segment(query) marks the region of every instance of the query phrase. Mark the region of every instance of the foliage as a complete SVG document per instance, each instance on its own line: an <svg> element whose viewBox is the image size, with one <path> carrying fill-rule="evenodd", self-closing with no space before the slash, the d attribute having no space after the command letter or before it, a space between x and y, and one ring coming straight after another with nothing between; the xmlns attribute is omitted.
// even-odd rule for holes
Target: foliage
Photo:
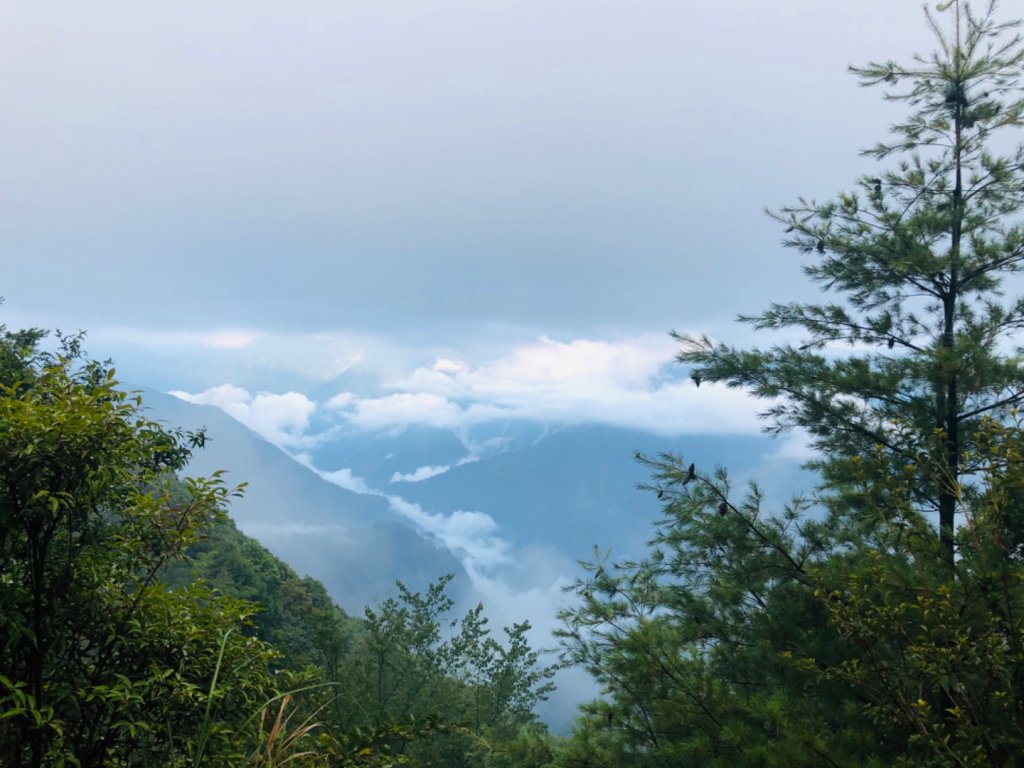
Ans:
<svg viewBox="0 0 1024 768"><path fill-rule="evenodd" d="M415 765L480 765L485 756L519 738L520 729L537 725L533 707L550 692L554 666L540 666L540 653L530 648L526 635L531 626L526 621L504 628L505 643L492 637L480 604L458 620L450 618L454 603L444 590L451 578L450 574L430 585L424 593L414 592L398 582L398 595L366 610L365 621L340 680L344 699L349 705L343 721L346 728L357 727L375 731L398 727L394 737L377 747L406 757ZM409 729L420 734L412 740L407 737Z"/></svg>
<svg viewBox="0 0 1024 768"><path fill-rule="evenodd" d="M1016 766L1024 752L1024 573L1022 527L1024 433L1014 411L1024 394L1016 335L1024 326L1024 300L1003 298L999 286L1024 263L1024 149L1004 151L1003 129L1021 126L1024 108L1020 95L1024 48L1013 24L995 22L992 2L979 15L965 2L951 0L926 17L938 37L939 52L906 68L890 62L852 70L867 84L892 88L886 97L910 106L910 116L893 128L895 138L866 152L874 158L896 158L895 167L824 204L804 200L773 215L787 227L787 244L816 259L804 269L812 280L842 296L831 304L772 304L766 312L741 319L759 329L798 333L800 341L748 352L703 338L686 338L678 360L690 366L694 383L721 382L767 399L769 430L805 429L816 446L823 485L818 496L771 513L755 485L739 493L722 469L708 473L670 453L648 461L664 513L644 558L616 564L598 552L573 588L580 603L562 614L566 657L587 667L605 689L603 698L586 706L573 739L556 759L559 765L852 766Z"/></svg>
<svg viewBox="0 0 1024 768"><path fill-rule="evenodd" d="M170 590L157 578L162 568L196 541L202 527L222 513L231 493L218 478L189 480L176 487L171 473L180 468L201 436L169 431L143 417L139 400L116 389L112 370L97 362L83 362L79 337L63 338L58 353L39 352L40 332L5 333L0 341L0 604L0 765L174 765L190 758L203 738L208 759L225 765L234 751L234 732L270 689L267 667L271 649L242 632L252 608L246 603L214 594L198 583ZM210 686L216 669L222 670L220 686Z"/></svg>
<svg viewBox="0 0 1024 768"><path fill-rule="evenodd" d="M179 587L199 580L220 593L259 605L259 610L251 619L253 633L281 653L274 666L297 672L316 666L330 679L336 676L341 660L350 648L350 639L355 623L331 599L323 585L314 579L301 577L289 566L274 556L255 540L241 533L231 519L213 519L204 529L203 536L186 550L186 559L171 562L161 573L161 578L170 585Z"/></svg>
<svg viewBox="0 0 1024 768"><path fill-rule="evenodd" d="M877 446L920 469L915 500L939 515L939 531L952 563L954 519L960 478L977 470L967 459L982 417L1004 414L1024 397L1024 375L1017 354L1007 354L1024 325L1024 299L1002 299L998 288L1024 264L1024 230L1017 219L1024 204L1024 148L1006 152L1005 129L1021 127L1024 111L1020 90L1024 53L1015 23L997 23L992 2L979 15L964 0L951 0L937 12L949 17L949 31L931 11L927 18L938 39L938 51L905 67L891 61L852 69L864 85L883 85L888 99L908 105L911 114L892 128L892 138L864 152L870 157L897 160L887 171L859 179L856 190L825 203L803 200L772 215L787 226L786 245L816 258L804 272L824 289L841 293L841 300L820 304L774 303L762 314L740 318L755 328L801 332L800 344L781 344L766 350L741 350L704 338L686 338L678 360L693 366L693 380L741 386L770 403L766 412L771 430L804 427L825 455L818 464L828 481L841 485L848 475L848 458L868 455ZM942 461L944 472L932 472L928 457ZM933 435L938 434L941 451L931 452Z"/></svg>
<svg viewBox="0 0 1024 768"><path fill-rule="evenodd" d="M991 422L975 438L984 447L971 457L981 469L980 482L960 509L969 523L958 531L959 557L951 575L944 551L912 501L918 474L881 452L871 461L858 462L861 474L846 491L864 502L854 510L838 506L819 519L800 501L776 516L765 514L756 486L738 500L724 472L688 474L679 457L666 455L653 462L655 490L668 502L646 558L614 565L598 558L574 587L581 604L563 613L563 641L570 659L587 667L604 687L606 699L588 705L568 755L600 765L1011 765L1024 750L1024 564L1004 534L1007 520L1019 515L1024 462L1024 430Z"/></svg>

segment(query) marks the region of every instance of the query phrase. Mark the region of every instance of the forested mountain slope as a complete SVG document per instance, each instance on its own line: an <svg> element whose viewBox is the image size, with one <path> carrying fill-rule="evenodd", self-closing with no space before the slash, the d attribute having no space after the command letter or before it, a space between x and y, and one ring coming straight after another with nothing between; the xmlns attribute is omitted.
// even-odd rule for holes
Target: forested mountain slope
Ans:
<svg viewBox="0 0 1024 768"><path fill-rule="evenodd" d="M423 536L391 512L384 498L354 493L328 482L214 406L193 405L166 394L145 391L145 402L150 416L171 426L192 429L205 428L207 439L203 448L194 452L187 473L204 476L223 470L228 483L247 483L243 497L233 500L230 512L239 529L254 537L299 572L322 581L333 598L348 611L358 614L364 606L393 593L396 579L409 584L426 584L446 573L457 574L451 590L458 595L469 588L460 564L445 548Z"/></svg>

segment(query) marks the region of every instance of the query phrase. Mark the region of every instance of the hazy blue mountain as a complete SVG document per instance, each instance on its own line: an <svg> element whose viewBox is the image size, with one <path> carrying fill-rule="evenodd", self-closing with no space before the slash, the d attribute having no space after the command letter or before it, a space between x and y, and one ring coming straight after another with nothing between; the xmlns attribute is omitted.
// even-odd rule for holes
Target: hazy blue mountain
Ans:
<svg viewBox="0 0 1024 768"><path fill-rule="evenodd" d="M595 425L556 428L518 420L479 425L457 436L450 430L418 426L398 431L341 434L312 450L311 458L323 470L347 469L374 489L412 501L430 513L447 515L461 510L485 513L499 524L498 535L518 546L541 544L556 549L574 560L591 555L593 544L620 553L636 553L650 535L661 506L654 495L636 488L649 480L649 469L634 459L638 452L652 457L664 451L680 454L706 472L725 465L740 489L747 479L756 479L772 501L781 501L805 483L797 461L773 458L781 443L764 436L688 436L675 439L635 430Z"/></svg>
<svg viewBox="0 0 1024 768"><path fill-rule="evenodd" d="M661 510L655 495L636 488L649 480L649 470L635 460L635 454L677 453L709 473L719 464L729 469L739 496L747 479L757 480L774 506L810 484L795 459L777 457L780 443L763 436L691 436L673 439L639 431L596 425L556 428L522 422L498 422L458 435L448 430L420 426L392 432L337 434L310 450L310 459L322 471L348 470L375 491L418 504L429 515L449 515L458 511L483 513L498 523L494 535L508 542L514 552L541 546L566 563L590 557L595 544L619 557L639 554ZM393 511L381 495L355 493L331 484L215 407L194 405L160 393L145 393L154 416L186 428L206 427L210 439L206 449L197 453L190 469L199 475L225 468L229 483L248 481L246 496L234 504L232 514L241 528L299 571L321 580L346 610L358 612L365 602L386 595L397 578L417 588L448 572L462 574L468 599L468 582L455 553L413 528L413 524ZM424 480L401 480L421 470Z"/></svg>
<svg viewBox="0 0 1024 768"><path fill-rule="evenodd" d="M631 430L595 425L559 428L524 422L494 422L460 434L424 426L376 433L337 432L308 450L312 465L325 472L347 469L376 493L358 494L333 485L214 406L197 406L160 393L144 393L154 417L185 428L207 427L207 449L197 452L190 470L199 475L225 468L229 483L250 482L244 498L235 502L231 511L239 526L299 572L319 579L343 608L358 615L364 605L390 593L396 578L419 590L444 573L457 573L451 594L462 607L482 598L499 623L529 618L536 628L535 646L552 646L549 630L558 606L558 584L572 578L576 560L591 558L593 545L612 550L614 559L639 555L661 510L654 494L636 489L650 478L648 469L634 459L636 453L676 452L706 473L721 465L729 469L739 496L747 480L756 479L766 492L769 510L811 482L794 459L779 455L780 443L763 436L692 436L676 439ZM458 558L467 556L466 538L451 537L455 553L416 530L380 494L401 498L421 506L426 521L449 532L468 521L452 514L458 511L483 513L493 519L498 528L473 531L480 519L469 517L468 527L457 530L478 545L496 539L507 557L483 563L484 578L473 585ZM579 701L594 694L590 679L570 671L559 676L559 693L539 711L549 723L569 723ZM425 480L401 480L418 472Z"/></svg>
<svg viewBox="0 0 1024 768"><path fill-rule="evenodd" d="M467 448L452 431L427 427L413 426L405 429L399 435L387 432L341 435L330 441L317 446L310 451L311 457L318 468L328 471L343 468L350 469L354 475L366 481L372 487L385 488L395 473L406 474L424 466L450 466L467 456Z"/></svg>
<svg viewBox="0 0 1024 768"><path fill-rule="evenodd" d="M395 475L408 475L423 467L446 468L528 446L543 438L551 430L541 425L518 421L504 421L480 425L461 435L456 435L452 430L426 426L410 426L398 431L341 434L334 439L314 447L310 452L316 467L325 470L347 468L374 488L386 488Z"/></svg>
<svg viewBox="0 0 1024 768"><path fill-rule="evenodd" d="M636 452L651 456L668 451L681 454L703 471L711 471L717 464L727 467L741 488L745 479L754 478L777 500L786 497L803 482L797 462L769 458L779 444L766 437L694 436L676 439L613 427L591 425L554 430L535 442L464 465L421 481L391 484L394 492L433 511L475 510L488 514L500 524L502 535L520 544L540 540L577 558L590 556L594 544L617 553L636 552L649 537L661 506L653 493L638 491L637 486L649 480L649 469L634 459Z"/></svg>
<svg viewBox="0 0 1024 768"><path fill-rule="evenodd" d="M392 592L396 578L417 589L447 573L456 573L455 593L469 591L469 583L460 564L447 549L420 534L390 511L384 498L354 493L328 482L214 406L197 406L158 392L147 391L142 394L151 416L173 426L188 429L206 428L208 439L205 449L195 452L188 474L208 475L217 470L225 470L228 484L248 483L244 496L233 501L230 511L238 526L302 574L317 578L346 611L360 615L364 606Z"/></svg>

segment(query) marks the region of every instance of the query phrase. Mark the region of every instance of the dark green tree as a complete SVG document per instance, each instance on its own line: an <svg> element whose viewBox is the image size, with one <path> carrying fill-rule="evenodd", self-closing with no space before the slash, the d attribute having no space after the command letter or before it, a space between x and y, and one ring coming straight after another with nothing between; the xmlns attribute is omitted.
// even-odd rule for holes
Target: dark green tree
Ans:
<svg viewBox="0 0 1024 768"><path fill-rule="evenodd" d="M1021 428L1014 414L1024 388L1016 337L1024 323L1024 300L1003 298L1000 288L1024 260L1024 151L1007 147L1004 129L1020 126L1024 112L1020 91L1024 51L1015 23L999 24L992 2L980 14L954 0L927 14L940 50L908 67L886 62L852 70L868 85L887 85L891 99L909 105L912 114L894 128L894 140L866 152L896 165L829 203L803 202L774 214L787 228L786 244L814 257L806 274L841 298L822 304L772 304L764 314L742 318L756 328L802 334L801 341L748 352L701 338L684 338L680 361L691 366L693 380L743 387L768 401L769 430L806 429L818 450L824 486L816 497L772 513L755 486L738 492L722 469L708 472L670 454L649 461L664 512L645 558L620 564L597 556L573 588L580 602L562 614L566 656L589 669L603 686L604 697L586 706L575 736L559 758L561 765L742 766L1018 765L1024 749L1024 567L1022 559Z"/></svg>
<svg viewBox="0 0 1024 768"><path fill-rule="evenodd" d="M835 503L827 515L800 502L771 515L754 487L742 493L731 487L724 471L689 474L679 456L664 456L652 462L655 489L666 505L645 558L616 564L597 557L573 588L580 602L563 613L562 639L569 659L589 669L603 687L604 697L584 707L582 723L562 756L564 765L667 766L1018 766L1024 741L1024 564L1006 530L1019 520L1024 499L1024 430L990 420L979 427L970 459L979 470L973 494L957 500L965 522L956 532L958 555L951 574L945 551L915 500L921 473L880 449L868 460L852 460L843 499L858 502L847 508Z"/></svg>
<svg viewBox="0 0 1024 768"><path fill-rule="evenodd" d="M974 493L957 501L965 523L956 532L957 557L951 579L942 546L929 534L928 524L912 505L918 476L884 455L874 462L861 462L853 487L866 502L862 513L872 533L852 527L846 552L818 566L817 593L826 607L828 623L851 654L838 664L807 658L801 662L823 685L841 685L854 693L882 736L902 746L899 755L905 765L1019 766L1024 744L1024 567L1007 532L1007 523L1020 518L1024 436L1018 420L1004 424L989 419L978 428L969 460L978 468Z"/></svg>
<svg viewBox="0 0 1024 768"><path fill-rule="evenodd" d="M342 670L340 686L350 709L345 728L357 727L384 734L390 726L394 736L378 746L392 754L402 754L415 765L476 766L524 737L524 729L542 743L545 736L533 710L536 704L548 696L555 667L541 664L541 653L530 648L526 635L530 628L526 621L506 628L504 643L493 637L481 604L470 610L460 619L452 618L454 603L445 591L451 574L429 585L425 592L414 592L399 582L397 595L365 611L365 623L353 642L353 651Z"/></svg>
<svg viewBox="0 0 1024 768"><path fill-rule="evenodd" d="M520 726L535 722L534 708L538 702L545 700L554 687L550 681L555 667L540 664L541 653L531 648L527 634L531 627L527 620L504 628L505 639L504 643L491 636L487 618L483 616L483 605L479 604L459 622L459 632L451 641L448 655L449 675L455 678L465 689L470 724L476 732L488 730L510 738Z"/></svg>
<svg viewBox="0 0 1024 768"><path fill-rule="evenodd" d="M224 509L233 492L217 477L186 480L176 476L206 436L180 432L148 419L139 397L120 391L108 365L86 359L78 337L58 338L57 352L41 352L42 331L7 332L0 326L0 768L184 766L481 765L494 756L536 766L544 756L545 735L531 709L549 690L550 671L526 642L527 623L511 626L503 643L492 638L480 606L454 622L443 578L421 594L399 586L399 596L368 612L364 623L348 620L318 582L303 578L234 528Z"/></svg>
<svg viewBox="0 0 1024 768"><path fill-rule="evenodd" d="M348 651L356 622L334 603L321 583L309 577L302 578L289 566L274 556L258 542L239 531L231 519L215 519L203 531L203 536L185 551L186 559L172 561L159 575L169 586L182 587L199 580L220 593L258 605L260 610L252 617L252 632L281 654L274 666L298 673L310 667L319 669L313 676L337 679L341 660Z"/></svg>
<svg viewBox="0 0 1024 768"><path fill-rule="evenodd" d="M827 482L843 483L849 457L870 455L876 446L922 469L918 501L938 514L939 534L952 564L955 517L961 479L976 470L967 460L981 418L1004 415L1024 398L1024 374L1015 337L1024 326L1024 301L999 294L1006 277L1018 272L1024 260L1024 232L1019 221L1024 199L1024 149L1010 147L1006 130L1021 127L1024 106L1020 90L1024 53L1016 22L998 23L993 0L978 13L964 0L950 0L926 17L939 42L936 52L905 67L892 61L851 68L864 85L885 87L887 99L909 106L909 115L893 126L891 139L865 151L866 156L894 162L888 169L859 179L855 190L823 204L805 200L772 214L787 227L786 245L815 258L803 269L814 282L841 295L837 301L819 304L773 303L765 313L740 318L755 328L801 332L804 340L760 350L742 350L704 338L684 338L678 360L692 367L694 381L723 382L771 402L766 412L771 431L805 428L823 457L817 463Z"/></svg>
<svg viewBox="0 0 1024 768"><path fill-rule="evenodd" d="M587 668L604 689L603 698L584 707L584 719L569 750L579 761L602 765L641 766L793 766L827 764L857 765L860 754L871 753L875 738L868 718L849 708L852 696L824 685L816 689L812 674L792 662L793 656L831 661L845 658L835 632L829 630L810 564L832 551L836 541L829 522L816 523L802 519L804 509L798 506L779 516L766 515L756 489L742 495L731 488L724 472L690 477L675 456L653 462L654 488L667 505L646 557L638 561L617 563L597 557L574 587L579 604L563 612L562 639L570 660Z"/></svg>
<svg viewBox="0 0 1024 768"><path fill-rule="evenodd" d="M40 766L170 765L203 758L223 766L239 749L243 721L270 694L269 647L244 634L251 605L215 594L197 583L170 590L159 578L162 569L195 541L210 520L221 517L230 492L218 479L175 481L174 476L200 437L169 431L145 417L138 399L118 390L111 369L83 358L78 337L63 338L56 353L40 352L41 332L6 333L0 331L0 766Z"/></svg>

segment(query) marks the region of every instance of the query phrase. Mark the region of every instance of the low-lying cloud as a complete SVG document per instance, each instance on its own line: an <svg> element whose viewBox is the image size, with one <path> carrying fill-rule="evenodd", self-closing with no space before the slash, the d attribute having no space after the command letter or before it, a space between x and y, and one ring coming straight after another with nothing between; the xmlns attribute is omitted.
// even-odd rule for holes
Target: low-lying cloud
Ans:
<svg viewBox="0 0 1024 768"><path fill-rule="evenodd" d="M709 383L699 388L670 362L677 345L666 336L646 336L617 341L580 339L564 342L546 336L512 347L507 353L482 362L465 361L450 354L388 379L376 395L343 390L318 405L299 392L253 394L229 383L194 394L179 392L171 393L191 402L217 405L281 448L296 451L316 438L307 434L314 411L318 416L318 428L325 429L322 422L366 432L401 430L412 425L451 430L463 437L477 426L499 421L522 420L545 424L602 424L674 436L685 434L747 434L759 431L758 405L743 391ZM424 466L413 473L395 475L394 482L414 482L445 470ZM335 358L329 367L334 371L360 364L359 353Z"/></svg>
<svg viewBox="0 0 1024 768"><path fill-rule="evenodd" d="M449 514L435 513L424 510L420 505L410 502L399 496L387 495L385 497L394 511L414 524L423 531L434 536L459 558L475 583L479 574L511 562L509 542L498 535L498 523L487 514L476 511L457 510Z"/></svg>
<svg viewBox="0 0 1024 768"><path fill-rule="evenodd" d="M316 409L316 404L304 395L296 392L288 392L283 394L261 393L253 395L244 389L227 383L195 394L179 391L171 391L172 395L191 403L217 406L267 440L285 449L299 448L307 442L305 433L309 425L310 418Z"/></svg>
<svg viewBox="0 0 1024 768"><path fill-rule="evenodd" d="M514 348L508 355L476 365L451 358L438 358L434 363L385 384L394 393L375 397L360 397L350 392L341 392L326 405L354 427L367 430L382 430L417 425L463 430L492 421L507 419L563 424L598 423L671 435L690 433L744 433L757 431L756 405L741 391L709 384L700 389L665 366L675 348L669 339L645 337L625 342L582 340L563 343L543 336L537 341Z"/></svg>
<svg viewBox="0 0 1024 768"><path fill-rule="evenodd" d="M705 383L698 388L672 360L677 345L665 336L646 336L616 341L584 339L561 341L543 336L482 360L466 358L449 350L424 363L376 367L377 360L336 359L337 367L356 366L356 381L383 381L379 387L367 389L352 384L317 401L300 392L254 393L229 383L197 393L173 392L187 401L219 406L331 482L354 492L384 497L394 513L437 540L458 558L499 623L510 623L526 616L535 624L530 636L536 647L551 645L556 613L572 597L563 591L577 566L566 554L535 542L514 542L491 515L471 509L427 509L400 496L401 483L417 483L487 454L488 442L507 440L503 426L489 430L487 425L522 420L541 425L601 424L651 432L673 437L685 434L754 434L759 431L758 404L742 391ZM467 455L456 461L450 455L432 462L429 455L419 467L368 483L348 468L325 470L316 468L312 450L325 438L355 433L398 432L415 425L452 431L462 440ZM802 445L794 441L786 450L801 453ZM575 680L567 688L585 688L585 681Z"/></svg>

